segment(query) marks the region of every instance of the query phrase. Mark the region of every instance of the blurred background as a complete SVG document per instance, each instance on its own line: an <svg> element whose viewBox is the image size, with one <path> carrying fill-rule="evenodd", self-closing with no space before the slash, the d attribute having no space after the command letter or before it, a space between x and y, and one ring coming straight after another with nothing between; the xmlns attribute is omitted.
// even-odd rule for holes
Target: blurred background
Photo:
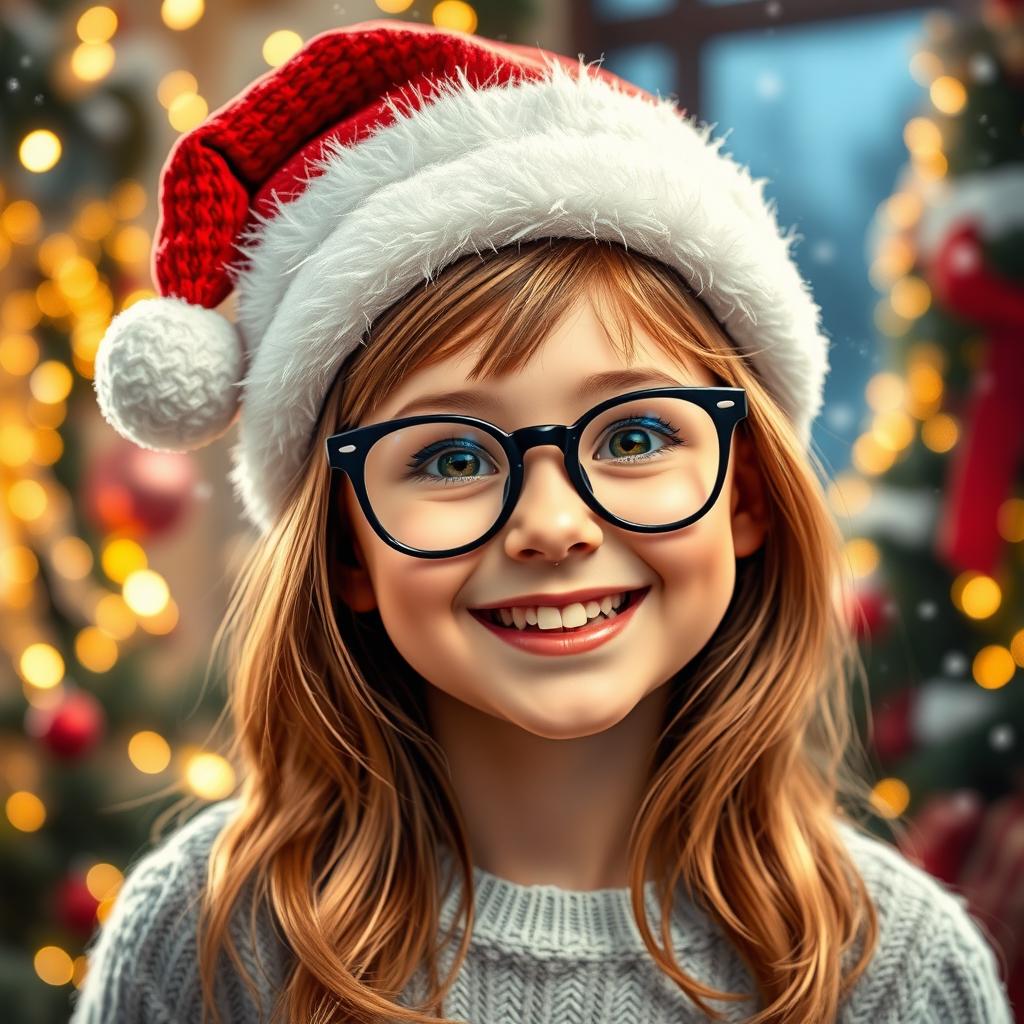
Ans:
<svg viewBox="0 0 1024 1024"><path fill-rule="evenodd" d="M144 451L120 439L98 413L92 382L96 348L112 315L154 292L148 261L158 214L158 175L173 142L318 33L341 25L392 16L584 56L694 112L729 138L724 149L768 181L781 224L799 230L796 257L822 308L833 365L814 439L859 589L852 616L869 670L870 700L852 699L875 768L874 799L882 817L913 822L915 842L904 850L927 870L965 893L1003 955L1019 1019L1024 1019L1024 821L1021 737L1024 709L1024 1L917 3L900 0L344 0L174 0L102 4L6 0L0 15L0 605L0 1006L7 1021L66 1021L69 993L85 976L84 944L108 913L126 869L147 846L157 814L185 794L206 802L228 796L238 783L215 728L225 686L208 659L234 570L255 534L242 520L226 478L234 432L188 456Z"/></svg>

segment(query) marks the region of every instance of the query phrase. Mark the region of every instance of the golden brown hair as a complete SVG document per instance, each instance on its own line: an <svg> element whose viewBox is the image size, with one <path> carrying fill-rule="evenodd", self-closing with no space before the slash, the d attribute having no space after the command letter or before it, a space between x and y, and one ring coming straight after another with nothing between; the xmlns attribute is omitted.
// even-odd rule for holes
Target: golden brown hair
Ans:
<svg viewBox="0 0 1024 1024"><path fill-rule="evenodd" d="M524 366L555 325L587 294L624 361L632 361L638 324L672 357L684 355L709 369L722 384L746 388L750 415L737 429L747 432L770 502L770 525L765 545L738 563L733 602L710 642L676 677L649 784L629 837L631 905L651 957L711 1019L723 1017L703 1000L751 1001L753 993L722 993L687 976L676 961L668 930L673 898L690 898L717 923L749 968L764 1006L750 1024L788 1024L832 1020L876 948L879 922L870 895L835 825L839 815L867 834L858 817L874 814L849 700L849 680L865 674L845 610L850 583L840 533L809 455L751 365L675 270L618 245L559 238L462 258L381 315L327 393L307 461L275 526L254 544L236 584L214 647L227 637L231 758L242 778L238 810L217 837L209 863L200 921L200 965L205 1009L221 1020L212 999L217 957L225 948L251 991L255 991L228 928L245 892L270 907L296 959L273 1018L297 1022L436 1020L466 954L473 924L473 876L468 844L440 748L427 731L422 680L397 654L376 612L352 613L331 585L332 531L339 528L324 450L327 436L358 423L411 373L485 340L470 379L486 379ZM440 843L454 851L461 872L464 933L450 973L439 982L437 926L441 894ZM643 883L655 877L664 921L659 945L644 914ZM411 1007L396 1003L421 964L430 978L427 998ZM842 958L860 939L859 956L844 975Z"/></svg>

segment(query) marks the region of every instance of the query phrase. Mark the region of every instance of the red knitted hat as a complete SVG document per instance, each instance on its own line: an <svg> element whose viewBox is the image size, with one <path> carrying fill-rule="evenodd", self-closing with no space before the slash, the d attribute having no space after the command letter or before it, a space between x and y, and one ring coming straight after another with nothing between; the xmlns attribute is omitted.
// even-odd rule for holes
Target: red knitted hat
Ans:
<svg viewBox="0 0 1024 1024"><path fill-rule="evenodd" d="M139 301L113 319L97 353L95 385L103 415L121 434L146 448L183 451L201 447L223 434L242 410L230 477L249 519L264 533L280 512L284 495L307 457L321 402L339 367L375 318L415 285L467 253L544 237L587 237L621 242L678 269L754 364L807 443L810 423L820 409L828 345L818 329L819 311L788 253L793 237L783 236L756 180L672 102L652 96L599 68L543 51L388 19L324 32L177 141L163 169L152 270L161 298ZM237 288L237 327L213 310Z"/></svg>

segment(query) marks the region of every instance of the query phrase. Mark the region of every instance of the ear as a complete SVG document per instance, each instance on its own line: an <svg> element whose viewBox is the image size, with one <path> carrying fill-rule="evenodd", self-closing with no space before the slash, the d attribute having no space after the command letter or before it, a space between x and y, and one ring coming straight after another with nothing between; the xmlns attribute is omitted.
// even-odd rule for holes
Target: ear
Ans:
<svg viewBox="0 0 1024 1024"><path fill-rule="evenodd" d="M377 604L372 582L360 544L350 530L345 509L344 495L339 493L336 497L334 514L337 518L336 539L328 553L330 578L333 590L343 599L353 612L359 613L373 610Z"/></svg>
<svg viewBox="0 0 1024 1024"><path fill-rule="evenodd" d="M732 529L736 557L745 557L755 552L763 545L768 529L768 506L766 486L756 460L756 454L748 433L741 423L734 432L731 457L732 473L731 509Z"/></svg>

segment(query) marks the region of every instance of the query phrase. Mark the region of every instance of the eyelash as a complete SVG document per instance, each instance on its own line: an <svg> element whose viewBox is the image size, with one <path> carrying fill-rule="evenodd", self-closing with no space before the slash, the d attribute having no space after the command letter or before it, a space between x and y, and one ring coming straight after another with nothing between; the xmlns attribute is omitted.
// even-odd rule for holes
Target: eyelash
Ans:
<svg viewBox="0 0 1024 1024"><path fill-rule="evenodd" d="M480 452L480 448L463 438L453 438L438 440L414 454L407 468L412 471L407 475L407 479L423 481L441 481L443 485L460 484L476 478L447 478L419 471L426 461L453 448L469 451ZM656 451L637 456L624 457L612 461L631 463L646 461L657 456L666 451L686 443L678 435L678 429L659 417L647 417L634 416L616 422L609 427L607 431L612 432L626 426L656 424L661 428L658 432L672 441Z"/></svg>

